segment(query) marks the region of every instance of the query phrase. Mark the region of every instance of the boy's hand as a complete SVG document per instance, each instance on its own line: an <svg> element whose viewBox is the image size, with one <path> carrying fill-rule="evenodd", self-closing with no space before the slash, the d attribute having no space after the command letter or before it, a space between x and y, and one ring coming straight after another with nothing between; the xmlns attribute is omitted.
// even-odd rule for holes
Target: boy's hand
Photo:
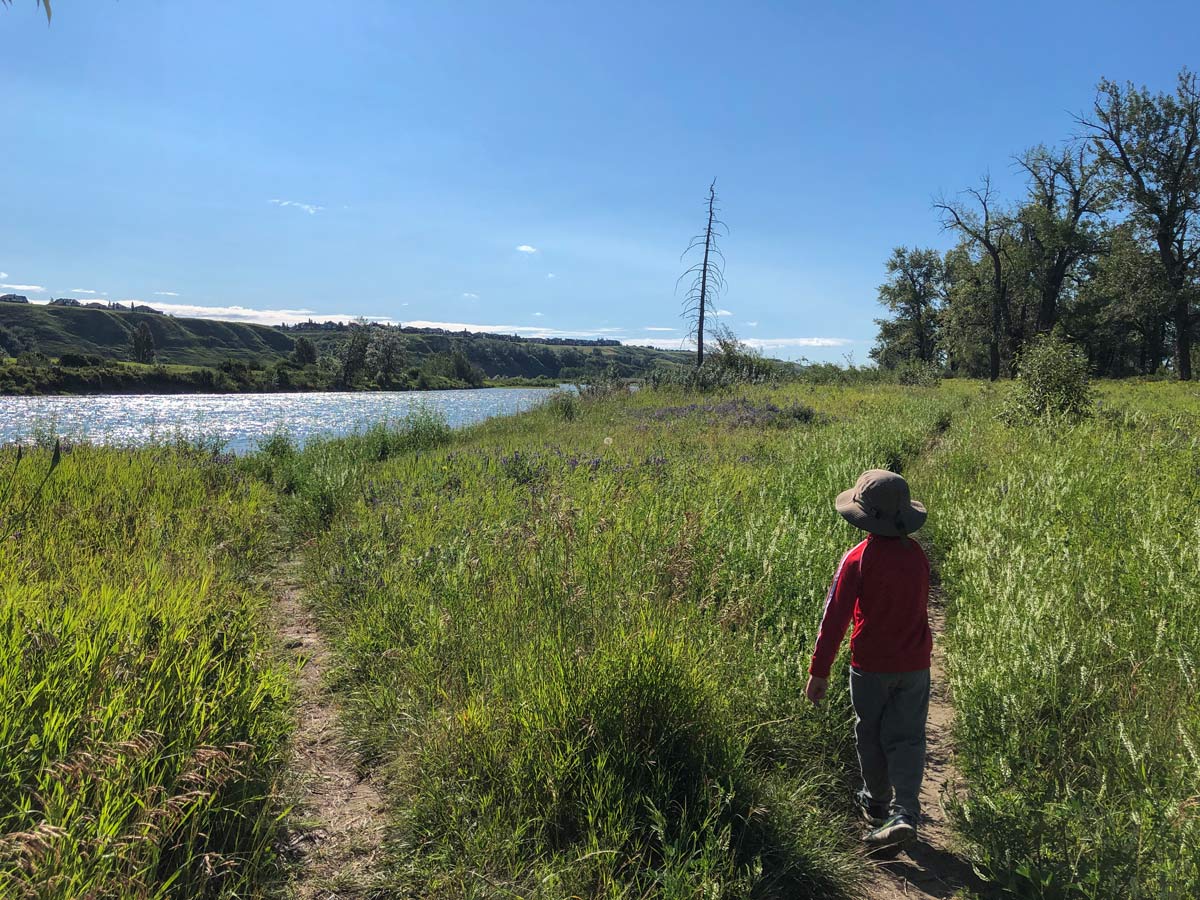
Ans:
<svg viewBox="0 0 1200 900"><path fill-rule="evenodd" d="M805 693L809 700L815 705L819 703L826 695L828 684L828 679L820 677L814 675L810 675L805 688Z"/></svg>

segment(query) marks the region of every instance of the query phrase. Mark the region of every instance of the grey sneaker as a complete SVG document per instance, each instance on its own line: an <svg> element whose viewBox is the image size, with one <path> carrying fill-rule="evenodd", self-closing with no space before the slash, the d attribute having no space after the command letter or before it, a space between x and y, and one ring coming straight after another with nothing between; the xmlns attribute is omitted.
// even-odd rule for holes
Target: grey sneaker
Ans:
<svg viewBox="0 0 1200 900"><path fill-rule="evenodd" d="M863 817L868 824L874 827L883 825L889 817L889 810L887 804L869 801L861 792L857 798L859 808Z"/></svg>
<svg viewBox="0 0 1200 900"><path fill-rule="evenodd" d="M880 850L904 847L915 841L917 836L917 830L911 818L905 814L897 814L889 817L877 827L867 833L863 839L868 848L875 850Z"/></svg>

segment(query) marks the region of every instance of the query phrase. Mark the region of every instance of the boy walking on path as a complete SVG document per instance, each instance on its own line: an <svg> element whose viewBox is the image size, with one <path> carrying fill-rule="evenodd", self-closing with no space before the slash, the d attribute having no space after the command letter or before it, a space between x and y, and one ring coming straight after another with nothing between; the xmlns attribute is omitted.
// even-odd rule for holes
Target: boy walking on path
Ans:
<svg viewBox="0 0 1200 900"><path fill-rule="evenodd" d="M806 694L815 705L825 697L830 670L848 626L852 620L850 692L856 716L856 745L864 784L857 797L866 820L874 827L863 839L875 848L903 846L915 839L919 814L919 794L924 771L932 641L927 614L930 572L929 562L920 544L906 536L923 525L927 513L921 504L911 500L908 485L900 475L884 470L869 470L861 474L854 488L839 494L834 505L841 515L868 535L842 558L830 588L810 666Z"/></svg>

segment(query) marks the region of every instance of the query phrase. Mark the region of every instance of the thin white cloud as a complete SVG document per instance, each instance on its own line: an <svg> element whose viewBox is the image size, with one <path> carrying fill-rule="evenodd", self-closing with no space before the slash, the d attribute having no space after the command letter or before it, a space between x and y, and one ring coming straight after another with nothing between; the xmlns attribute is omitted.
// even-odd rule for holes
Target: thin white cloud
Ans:
<svg viewBox="0 0 1200 900"><path fill-rule="evenodd" d="M157 291L153 292L156 296L163 296L178 297L179 293L172 291Z"/></svg>
<svg viewBox="0 0 1200 900"><path fill-rule="evenodd" d="M642 330L653 332L673 332L678 329L671 327L661 327L645 326Z"/></svg>
<svg viewBox="0 0 1200 900"><path fill-rule="evenodd" d="M476 293L472 292L462 292L462 299L476 300L480 299L480 295Z"/></svg>
<svg viewBox="0 0 1200 900"><path fill-rule="evenodd" d="M764 339L750 338L742 339L743 343L753 348L765 351L772 351L796 348L835 348L852 344L852 340L841 338L811 337L789 337ZM662 349L694 348L696 342L691 338L684 339L663 337L659 338L651 337L624 340L626 344L656 347Z"/></svg>
<svg viewBox="0 0 1200 900"><path fill-rule="evenodd" d="M311 215L324 210L326 208L319 205L290 200L278 199L273 199L269 202L279 207L290 207L297 208Z"/></svg>
<svg viewBox="0 0 1200 900"><path fill-rule="evenodd" d="M621 343L632 346L652 347L659 349L694 349L695 345L694 341L688 338L676 336L678 337L655 337L623 339Z"/></svg>
<svg viewBox="0 0 1200 900"><path fill-rule="evenodd" d="M539 312L534 312L532 315L535 317L543 317L543 313Z"/></svg>
<svg viewBox="0 0 1200 900"><path fill-rule="evenodd" d="M419 328L437 328L449 331L460 331L485 332L503 334L512 334L524 337L554 337L584 339L606 338L621 339L619 336L624 329L616 328L601 328L574 330L563 330L539 325L535 326L526 325L465 323L422 320L412 320L403 322L404 325Z"/></svg>
<svg viewBox="0 0 1200 900"><path fill-rule="evenodd" d="M725 309L718 309L715 314L716 316L721 317L726 317L734 315L731 311Z"/></svg>
<svg viewBox="0 0 1200 900"><path fill-rule="evenodd" d="M9 277L7 272L0 272L0 279L3 279Z"/></svg>
<svg viewBox="0 0 1200 900"><path fill-rule="evenodd" d="M554 273L547 273L546 277L548 280L552 280L557 278L557 275Z"/></svg>
<svg viewBox="0 0 1200 900"><path fill-rule="evenodd" d="M748 327L757 327L759 323L756 321L746 321L744 324Z"/></svg>
<svg viewBox="0 0 1200 900"><path fill-rule="evenodd" d="M523 244L516 247L515 249L519 252L527 254L533 254L538 252L537 248L527 244Z"/></svg>
<svg viewBox="0 0 1200 900"><path fill-rule="evenodd" d="M846 346L854 343L850 339L819 337L795 337L793 338L770 338L766 339L750 338L743 339L743 343L758 349L779 349L792 347L805 348L832 348Z"/></svg>
<svg viewBox="0 0 1200 900"><path fill-rule="evenodd" d="M102 296L107 296L107 292L93 290L91 289L80 289L71 289L68 293L77 294L95 295Z"/></svg>
<svg viewBox="0 0 1200 900"><path fill-rule="evenodd" d="M271 325L286 324L301 324L310 320L317 321L353 322L359 319L358 315L340 312L333 313L319 312L307 308L289 309L257 309L238 306L204 306L200 305L154 302L153 307L165 313L177 316ZM397 320L387 317L365 316L368 321L390 324L398 324Z"/></svg>
<svg viewBox="0 0 1200 900"><path fill-rule="evenodd" d="M46 289L42 286L26 284L20 284L0 283L0 289L6 289L11 291L42 292Z"/></svg>

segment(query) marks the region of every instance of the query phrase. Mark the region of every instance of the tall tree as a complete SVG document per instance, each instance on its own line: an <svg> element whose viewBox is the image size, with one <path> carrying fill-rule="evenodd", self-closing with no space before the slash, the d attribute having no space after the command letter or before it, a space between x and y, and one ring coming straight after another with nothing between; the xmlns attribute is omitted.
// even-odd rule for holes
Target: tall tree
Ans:
<svg viewBox="0 0 1200 900"><path fill-rule="evenodd" d="M365 369L370 337L367 326L361 322L350 325L349 334L346 340L339 349L340 375L341 386L352 389L360 373Z"/></svg>
<svg viewBox="0 0 1200 900"><path fill-rule="evenodd" d="M692 281L684 301L683 317L691 321L691 331L697 346L697 367L703 366L704 354L705 320L707 315L715 315L717 298L725 286L723 271L724 257L717 243L718 234L727 227L716 215L715 177L711 183L707 203L707 218L704 230L693 238L683 255L702 249L702 259L684 272L679 281L691 275Z"/></svg>
<svg viewBox="0 0 1200 900"><path fill-rule="evenodd" d="M404 367L406 356L404 345L399 335L393 329L379 329L371 338L367 351L365 363L369 374L373 375L377 383L382 386L390 386Z"/></svg>
<svg viewBox="0 0 1200 900"><path fill-rule="evenodd" d="M945 282L945 268L940 253L931 249L896 247L886 264L888 279L878 289L879 302L894 314L892 321L880 320L880 341L871 354L880 364L889 368L908 358L930 363L938 361L938 307L944 296Z"/></svg>
<svg viewBox="0 0 1200 900"><path fill-rule="evenodd" d="M300 366L304 366L312 364L316 362L318 357L318 352L316 347L312 340L301 335L295 342L292 353L293 360Z"/></svg>
<svg viewBox="0 0 1200 900"><path fill-rule="evenodd" d="M990 372L989 337L991 333L991 311L992 275L989 261L976 253L970 241L964 238L958 245L946 253L944 260L945 282L945 301L939 313L939 342L945 355L947 368L954 374L972 377L984 377Z"/></svg>
<svg viewBox="0 0 1200 900"><path fill-rule="evenodd" d="M1106 79L1099 82L1091 116L1077 119L1088 131L1100 159L1113 175L1137 222L1151 234L1161 259L1170 296L1175 337L1175 365L1180 380L1192 379L1191 356L1196 267L1200 261L1200 122L1200 89L1196 76L1185 68L1179 75L1175 92L1153 94L1128 82L1124 87Z"/></svg>
<svg viewBox="0 0 1200 900"><path fill-rule="evenodd" d="M1002 341L1006 332L1012 337L1012 320L1008 294L1009 284L1006 269L1006 255L1011 239L1011 217L997 207L989 175L984 175L981 188L968 188L964 193L968 194L973 202L950 201L942 197L934 202L934 208L941 212L943 228L956 230L975 245L987 259L991 268L990 331L988 342L989 364L989 378L996 381L1000 375ZM1014 353L1020 346L1011 346L1010 350ZM1019 345L1019 341L1009 341Z"/></svg>
<svg viewBox="0 0 1200 900"><path fill-rule="evenodd" d="M142 321L132 333L130 340L132 357L136 362L148 364L154 362L156 355L156 348L152 332L147 322Z"/></svg>
<svg viewBox="0 0 1200 900"><path fill-rule="evenodd" d="M1106 232L1104 253L1090 265L1076 301L1064 321L1067 331L1086 350L1092 368L1099 374L1117 378L1134 373L1156 374L1167 353L1167 328L1171 315L1171 301L1161 261L1153 243L1131 223L1121 223Z"/></svg>
<svg viewBox="0 0 1200 900"><path fill-rule="evenodd" d="M1111 190L1103 177L1101 164L1084 143L1054 151L1040 145L1027 151L1015 160L1026 171L1029 181L1029 199L1017 214L1027 252L1025 256L1034 289L1038 296L1036 329L1040 334L1050 331L1056 323L1065 282L1078 265L1098 253L1101 247L1099 220L1108 207Z"/></svg>

